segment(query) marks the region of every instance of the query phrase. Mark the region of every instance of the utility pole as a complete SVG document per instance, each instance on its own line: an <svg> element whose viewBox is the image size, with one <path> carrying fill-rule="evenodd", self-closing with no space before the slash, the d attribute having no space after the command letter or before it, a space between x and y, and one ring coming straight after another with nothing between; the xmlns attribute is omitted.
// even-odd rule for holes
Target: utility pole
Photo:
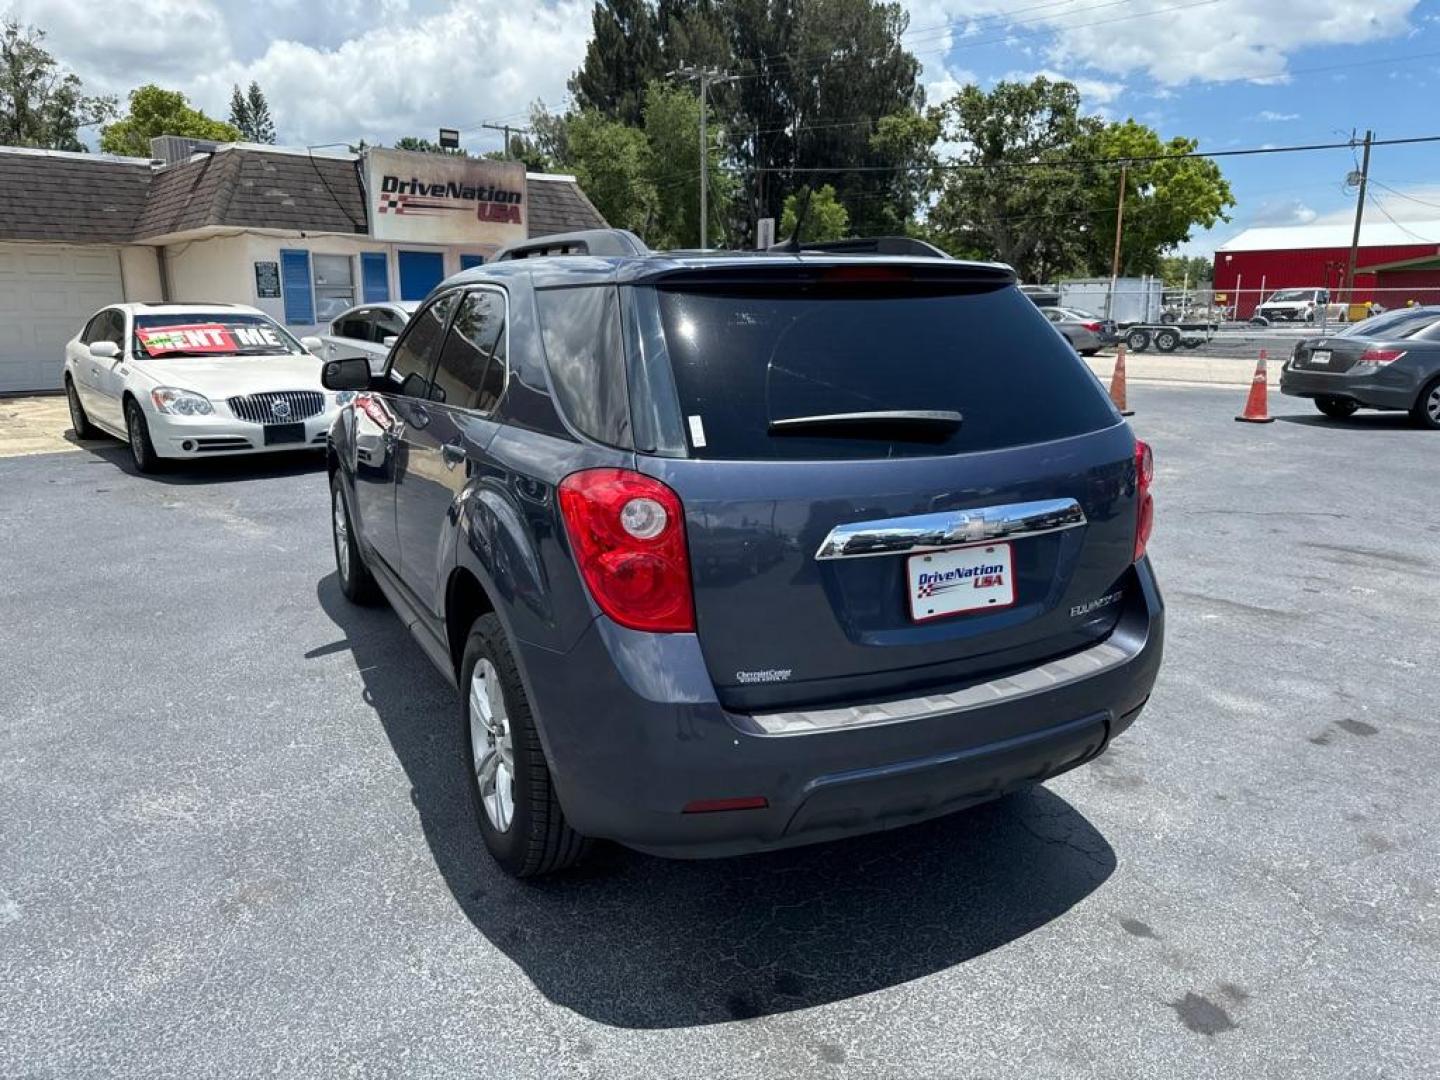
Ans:
<svg viewBox="0 0 1440 1080"><path fill-rule="evenodd" d="M699 108L699 153L700 163L699 186L699 246L702 250L708 247L708 151L707 128L707 91L712 84L730 81L732 77L728 76L713 68L700 68L693 65L686 65L667 73L671 77L680 77L698 82Z"/></svg>
<svg viewBox="0 0 1440 1080"><path fill-rule="evenodd" d="M511 157L511 132L513 131L517 134L530 134L530 129L507 124L499 125L486 123L480 126L485 129L500 131L504 133L504 153L506 158Z"/></svg>
<svg viewBox="0 0 1440 1080"><path fill-rule="evenodd" d="M1106 306L1106 319L1113 319L1114 295L1117 286L1120 267L1122 235L1123 229L1125 196L1127 183L1128 163L1121 162L1115 241L1112 260L1112 278Z"/></svg>
<svg viewBox="0 0 1440 1080"><path fill-rule="evenodd" d="M1373 132L1367 129L1364 139L1356 210L1345 283L1346 305L1353 303L1354 280L1357 266L1358 252L1366 196Z"/></svg>

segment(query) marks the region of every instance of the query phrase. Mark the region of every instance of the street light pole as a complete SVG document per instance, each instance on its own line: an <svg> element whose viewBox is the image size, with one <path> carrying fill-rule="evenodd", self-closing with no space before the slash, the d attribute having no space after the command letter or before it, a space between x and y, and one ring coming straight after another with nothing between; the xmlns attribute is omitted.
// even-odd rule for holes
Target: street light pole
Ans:
<svg viewBox="0 0 1440 1080"><path fill-rule="evenodd" d="M698 84L699 106L699 246L702 250L708 247L708 150L707 127L707 91L713 83L729 81L731 77L714 68L702 68L691 65L686 65L667 73L672 77L681 77L695 80Z"/></svg>

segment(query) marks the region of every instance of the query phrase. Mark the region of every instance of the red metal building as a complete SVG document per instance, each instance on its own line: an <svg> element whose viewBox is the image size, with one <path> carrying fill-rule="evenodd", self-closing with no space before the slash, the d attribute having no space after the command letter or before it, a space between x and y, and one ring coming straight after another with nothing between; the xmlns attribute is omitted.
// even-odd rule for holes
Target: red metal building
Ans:
<svg viewBox="0 0 1440 1080"><path fill-rule="evenodd" d="M1352 225L1298 226L1248 229L1219 248L1215 254L1214 287L1218 303L1238 305L1238 318L1248 318L1262 298L1280 289L1305 287L1328 288L1336 301L1360 303L1372 300L1386 308L1402 307L1412 298L1418 303L1440 303L1440 221L1393 223L1386 221L1362 226L1353 298L1341 295L1349 258Z"/></svg>

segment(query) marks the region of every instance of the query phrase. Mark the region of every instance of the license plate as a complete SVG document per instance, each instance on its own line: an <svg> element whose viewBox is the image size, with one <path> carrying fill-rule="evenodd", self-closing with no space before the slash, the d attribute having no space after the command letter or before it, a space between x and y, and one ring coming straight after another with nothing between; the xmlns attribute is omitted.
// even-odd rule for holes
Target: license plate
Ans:
<svg viewBox="0 0 1440 1080"><path fill-rule="evenodd" d="M907 564L910 612L913 621L924 621L976 610L1005 608L1014 604L1015 598L1010 545L1005 543L975 545L909 557Z"/></svg>
<svg viewBox="0 0 1440 1080"><path fill-rule="evenodd" d="M271 445L295 443L303 443L305 439L305 425L301 423L293 423L289 424L282 424L266 425L264 429L264 439L265 445Z"/></svg>
<svg viewBox="0 0 1440 1080"><path fill-rule="evenodd" d="M1331 352L1327 350L1316 350L1311 353L1310 362L1312 366L1328 366L1331 359Z"/></svg>

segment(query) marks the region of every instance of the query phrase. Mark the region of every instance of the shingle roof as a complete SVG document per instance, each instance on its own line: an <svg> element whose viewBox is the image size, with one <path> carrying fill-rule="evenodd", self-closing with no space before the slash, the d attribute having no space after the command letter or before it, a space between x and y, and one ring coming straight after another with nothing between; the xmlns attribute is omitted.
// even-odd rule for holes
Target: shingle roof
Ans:
<svg viewBox="0 0 1440 1080"><path fill-rule="evenodd" d="M355 162L338 158L230 149L156 173L146 208L136 228L137 240L208 226L281 229L364 234L368 230Z"/></svg>
<svg viewBox="0 0 1440 1080"><path fill-rule="evenodd" d="M536 237L557 233L607 227L607 223L574 181L568 178L529 175L527 179L528 221L529 237Z"/></svg>
<svg viewBox="0 0 1440 1080"><path fill-rule="evenodd" d="M151 174L147 164L130 160L88 155L7 150L0 154L0 239L37 240L102 243L127 242L133 235L136 222L144 207Z"/></svg>
<svg viewBox="0 0 1440 1080"><path fill-rule="evenodd" d="M144 162L91 155L41 153L0 148L0 238L82 243L125 243L206 227L245 228L365 234L368 226L357 159L244 148L227 149L155 172ZM532 174L526 177L530 236L604 227L607 223L570 177Z"/></svg>

